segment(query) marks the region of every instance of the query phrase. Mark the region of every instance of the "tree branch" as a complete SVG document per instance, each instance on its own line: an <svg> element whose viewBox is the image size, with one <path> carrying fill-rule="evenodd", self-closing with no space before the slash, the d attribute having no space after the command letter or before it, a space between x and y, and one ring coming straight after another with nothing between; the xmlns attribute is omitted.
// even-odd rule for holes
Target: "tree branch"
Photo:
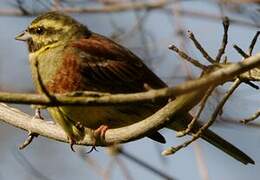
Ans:
<svg viewBox="0 0 260 180"><path fill-rule="evenodd" d="M18 93L0 92L0 102L12 103L19 104L33 104L50 106L65 105L86 105L90 106L107 105L120 105L132 103L149 102L154 102L166 98L183 94L202 88L207 87L211 85L217 85L225 83L226 81L233 80L235 76L241 75L244 78L253 78L256 80L260 79L258 67L260 66L260 52L254 56L248 58L242 62L231 64L226 64L222 66L213 72L207 75L195 80L191 80L181 84L174 87L164 88L156 90L150 90L146 92L126 94L113 94L93 92L79 92L67 94L56 94L55 96L57 101L52 102L44 95L24 93ZM255 71L256 75L253 75ZM251 73L245 72L247 71Z"/></svg>
<svg viewBox="0 0 260 180"><path fill-rule="evenodd" d="M181 115L185 112L187 112L195 105L200 101L201 89L188 94L183 95L171 102L151 116L141 121L136 123L129 126L124 127L115 129L109 129L106 133L105 138L105 142L94 142L93 138L86 134L82 141L77 142L77 144L84 145L93 145L100 146L104 146L112 144L122 143L137 139L145 136L151 132L159 129L165 126L166 123L170 123L170 119L174 120L173 116L177 116ZM12 108L2 103L0 106L0 120L19 128L39 134L42 136L50 138L59 141L68 143L67 137L64 131L60 127L56 125L50 124L42 120L34 118L18 110L19 109Z"/></svg>
<svg viewBox="0 0 260 180"><path fill-rule="evenodd" d="M127 142L133 140L146 136L148 133L161 128L171 121L174 121L174 117L179 116L187 112L197 104L202 98L204 93L210 85L218 85L223 83L237 75L246 71L252 68L260 66L260 54L255 54L257 55L248 58L243 62L232 64L226 67L217 70L196 80L190 81L180 85L175 88L168 88L159 90L155 90L143 93L130 94L122 95L124 94L99 97L94 97L90 100L84 96L85 100L81 99L77 102L75 101L72 103L81 103L87 105L109 105L117 103L122 104L129 102L139 101L143 100L147 101L150 97L150 101L156 97L167 97L178 94L189 93L177 97L174 101L170 102L164 107L151 116L141 121L126 127L108 130L105 137L105 142L96 142L96 145L104 146L110 144ZM32 119L32 117L16 109L8 107L9 106L0 103L0 119L5 122L22 129L36 133L49 138L64 142L68 142L66 134L59 126L55 125L49 124L39 119ZM16 98L20 97L19 103L36 103L50 105L48 99L45 99L46 97L38 95L33 95L34 99L27 99L24 93L22 96L16 94ZM94 143L92 138L87 134L84 139L76 143L83 145L93 145ZM8 99L1 95L1 100L7 100L14 103L17 99L9 95ZM65 98L61 98L61 96L57 96L57 100L63 103L73 105ZM78 97L66 97L73 99ZM126 98L130 98L130 100Z"/></svg>

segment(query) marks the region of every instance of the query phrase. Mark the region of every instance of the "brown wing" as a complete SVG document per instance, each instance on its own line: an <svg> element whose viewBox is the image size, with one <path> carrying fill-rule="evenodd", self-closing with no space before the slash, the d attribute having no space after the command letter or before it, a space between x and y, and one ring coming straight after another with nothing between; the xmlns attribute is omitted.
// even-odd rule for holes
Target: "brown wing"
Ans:
<svg viewBox="0 0 260 180"><path fill-rule="evenodd" d="M105 37L98 34L92 33L89 37L80 39L73 43L72 44L73 48L79 49L77 53L79 57L80 71L82 80L84 85L85 86L80 89L84 90L88 90L101 91L115 93L125 93L140 92L145 91L149 88L156 89L166 87L166 84L161 80L151 71L146 67L140 59L127 49L121 46L109 39ZM158 105L148 104L141 104L133 108L133 106L127 107L114 107L122 113L130 113L134 111L136 113L137 109L141 111L149 111L154 112L158 109ZM164 137L158 132L152 132L148 137L161 143L165 143Z"/></svg>
<svg viewBox="0 0 260 180"><path fill-rule="evenodd" d="M93 33L92 35L86 38L82 38L76 42L72 42L72 46L77 48L80 61L80 72L83 78L84 78L85 90L93 90L109 92L116 93L121 93L140 92L145 91L149 88L157 89L159 88L166 87L166 84L161 80L151 71L143 64L141 60L127 49L121 46L109 39L103 36Z"/></svg>

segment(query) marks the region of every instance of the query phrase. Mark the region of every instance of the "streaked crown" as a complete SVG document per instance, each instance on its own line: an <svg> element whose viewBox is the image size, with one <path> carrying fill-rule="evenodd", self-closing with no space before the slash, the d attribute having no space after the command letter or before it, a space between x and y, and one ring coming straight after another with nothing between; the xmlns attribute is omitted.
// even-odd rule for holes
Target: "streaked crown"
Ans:
<svg viewBox="0 0 260 180"><path fill-rule="evenodd" d="M85 35L90 33L87 28L87 27L78 22L74 19L71 17L66 15L59 12L49 12L44 14L43 14L34 19L25 31L21 34L16 37L17 40L20 40L27 41L29 49L30 52L34 52L42 48L43 47L45 47L54 43L60 43L64 42L64 43L73 38L75 38L79 36Z"/></svg>

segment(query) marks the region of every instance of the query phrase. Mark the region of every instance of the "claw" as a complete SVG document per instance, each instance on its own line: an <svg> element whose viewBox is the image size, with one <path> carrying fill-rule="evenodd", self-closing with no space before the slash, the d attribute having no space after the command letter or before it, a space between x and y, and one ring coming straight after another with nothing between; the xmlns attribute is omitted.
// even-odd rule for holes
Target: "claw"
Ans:
<svg viewBox="0 0 260 180"><path fill-rule="evenodd" d="M39 108L36 108L35 111L35 116L34 114L33 119L37 119L35 118L40 119L44 120L45 119L41 116L41 112Z"/></svg>
<svg viewBox="0 0 260 180"><path fill-rule="evenodd" d="M31 132L30 130L27 137L27 138L19 147L20 150L24 149L26 147L30 144L31 144L31 143L36 136L37 138L39 134Z"/></svg>
<svg viewBox="0 0 260 180"><path fill-rule="evenodd" d="M30 145L34 138L39 136L39 134L29 131L28 134L28 135L26 139L19 147L20 151L21 150L28 146L29 145ZM40 109L38 108L35 109L35 114L32 119L40 119L44 120L44 119L41 115Z"/></svg>
<svg viewBox="0 0 260 180"><path fill-rule="evenodd" d="M76 152L74 148L74 146L76 143L76 141L72 138L68 137L70 145L71 150L74 152Z"/></svg>
<svg viewBox="0 0 260 180"><path fill-rule="evenodd" d="M99 150L97 150L95 145L93 145L90 149L90 150L85 153L88 154L94 151L94 150L97 151Z"/></svg>
<svg viewBox="0 0 260 180"><path fill-rule="evenodd" d="M96 148L96 139L99 139L103 141L105 140L105 134L108 129L108 126L104 125L101 125L100 127L95 130L94 131L94 144L89 151L85 152L88 154L94 151L94 150L97 151L98 151Z"/></svg>
<svg viewBox="0 0 260 180"><path fill-rule="evenodd" d="M76 144L70 144L70 147L73 152L76 152L73 146Z"/></svg>

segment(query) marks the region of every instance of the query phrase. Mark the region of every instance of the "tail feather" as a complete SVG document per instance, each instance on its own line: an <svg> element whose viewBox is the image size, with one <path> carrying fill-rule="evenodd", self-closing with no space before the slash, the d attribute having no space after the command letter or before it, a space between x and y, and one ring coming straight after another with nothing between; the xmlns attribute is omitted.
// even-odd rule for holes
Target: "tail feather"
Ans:
<svg viewBox="0 0 260 180"><path fill-rule="evenodd" d="M249 164L247 163L255 164L254 160L247 155L236 147L219 136L213 132L209 130L207 130L203 132L202 137L205 140L209 143L215 146L228 154L237 160L243 163L244 164Z"/></svg>
<svg viewBox="0 0 260 180"><path fill-rule="evenodd" d="M239 161L244 164L248 164L249 163L254 164L255 162L247 155L239 149L218 135L208 129L202 133L201 138L205 140L209 143L213 145L229 155L235 159ZM187 128L187 124L189 124L193 117L189 114L187 114L179 117L172 123L167 126L169 128L176 131L180 131L185 129ZM197 123L196 122L192 130L194 132L193 133L198 131L201 126L201 124Z"/></svg>

